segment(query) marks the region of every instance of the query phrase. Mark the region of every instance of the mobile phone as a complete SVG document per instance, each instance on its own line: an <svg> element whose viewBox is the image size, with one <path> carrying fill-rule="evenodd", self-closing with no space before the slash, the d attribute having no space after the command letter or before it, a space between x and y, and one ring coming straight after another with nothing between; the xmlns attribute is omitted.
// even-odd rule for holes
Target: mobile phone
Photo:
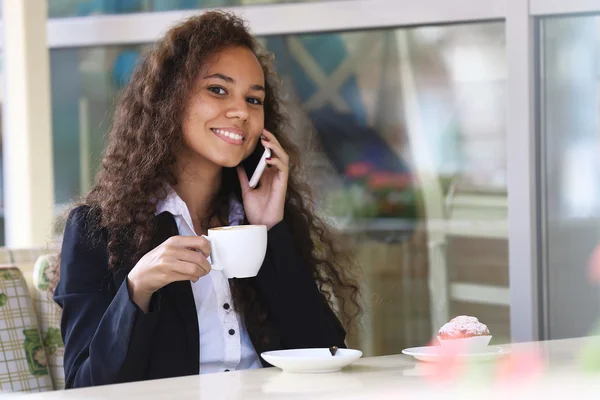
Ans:
<svg viewBox="0 0 600 400"><path fill-rule="evenodd" d="M249 186L252 188L256 188L259 182L260 178L266 167L266 158L271 157L271 153L270 149L263 146L260 140L259 140L256 148L251 155L246 158L242 163L244 169L249 180Z"/></svg>

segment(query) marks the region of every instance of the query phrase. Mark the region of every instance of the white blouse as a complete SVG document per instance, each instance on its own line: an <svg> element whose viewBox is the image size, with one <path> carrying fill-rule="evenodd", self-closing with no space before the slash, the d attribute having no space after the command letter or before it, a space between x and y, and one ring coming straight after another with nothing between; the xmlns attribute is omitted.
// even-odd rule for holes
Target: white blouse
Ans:
<svg viewBox="0 0 600 400"><path fill-rule="evenodd" d="M198 320L200 345L200 374L258 368L262 367L259 357L255 351L243 322L238 313L233 310L233 306L228 279L219 271L213 271L202 277L195 283L191 282ZM180 236L196 236L191 216L185 203L174 190L170 189L167 198L157 204L156 215L166 211L173 214ZM238 212L243 209L239 203L231 205L237 207ZM230 214L230 225L234 222Z"/></svg>

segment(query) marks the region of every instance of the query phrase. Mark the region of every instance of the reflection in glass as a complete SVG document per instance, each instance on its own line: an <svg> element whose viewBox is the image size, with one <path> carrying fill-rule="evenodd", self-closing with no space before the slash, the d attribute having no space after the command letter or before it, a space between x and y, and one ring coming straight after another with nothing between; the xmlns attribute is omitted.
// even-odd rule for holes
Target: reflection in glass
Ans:
<svg viewBox="0 0 600 400"><path fill-rule="evenodd" d="M327 213L346 233L356 252L365 274L364 288L368 311L359 345L370 354L399 353L404 347L425 344L446 319L458 314L475 315L488 324L498 342L509 340L509 318L505 130L505 81L503 24L488 24L361 32L269 37L264 43L273 51L289 97L309 118L304 124L297 123L296 141L317 151L310 152L311 182ZM302 121L301 112L294 112L296 122Z"/></svg>
<svg viewBox="0 0 600 400"><path fill-rule="evenodd" d="M542 102L541 117L543 157L541 161L543 171L545 211L544 216L545 231L541 236L545 239L548 327L549 338L556 339L588 335L600 315L600 306L597 288L588 281L587 270L591 253L600 241L600 127L600 16L546 18L540 23L541 42L541 96Z"/></svg>
<svg viewBox="0 0 600 400"><path fill-rule="evenodd" d="M118 93L129 79L143 46L113 46L76 49L54 49L50 51L51 74L52 123L55 181L55 201L59 205L72 201L91 187L97 169L100 163L105 141L105 135L110 129L112 113Z"/></svg>
<svg viewBox="0 0 600 400"><path fill-rule="evenodd" d="M266 37L261 40L275 55L285 94L289 100L295 140L304 151L308 177L322 209L351 242L364 272L363 287L366 311L358 337L351 338L350 346L358 346L368 355L399 353L403 348L426 344L438 328L455 314L475 315L488 325L496 342L509 340L508 255L506 220L505 90L504 23L480 24ZM52 80L57 202L68 202L88 189L98 164L116 95L134 66L142 46L116 47L52 50Z"/></svg>

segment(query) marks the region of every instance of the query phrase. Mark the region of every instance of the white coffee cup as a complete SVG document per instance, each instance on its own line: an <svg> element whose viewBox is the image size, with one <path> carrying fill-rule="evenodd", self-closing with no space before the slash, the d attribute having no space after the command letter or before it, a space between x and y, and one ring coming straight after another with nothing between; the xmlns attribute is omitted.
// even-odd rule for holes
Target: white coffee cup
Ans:
<svg viewBox="0 0 600 400"><path fill-rule="evenodd" d="M211 249L210 262L213 270L222 271L226 278L244 278L256 276L261 267L265 257L267 245L267 230L265 225L238 225L213 228L208 230L208 235L203 235L211 244Z"/></svg>

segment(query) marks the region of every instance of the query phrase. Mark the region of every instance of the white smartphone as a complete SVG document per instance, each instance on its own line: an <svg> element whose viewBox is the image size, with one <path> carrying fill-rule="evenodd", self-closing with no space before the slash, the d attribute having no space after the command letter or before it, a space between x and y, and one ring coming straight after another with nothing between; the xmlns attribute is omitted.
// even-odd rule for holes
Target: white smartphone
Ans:
<svg viewBox="0 0 600 400"><path fill-rule="evenodd" d="M252 189L256 188L263 173L267 165L265 159L271 157L271 153L270 149L263 146L260 139L254 152L241 163L243 167L249 180L249 185Z"/></svg>

